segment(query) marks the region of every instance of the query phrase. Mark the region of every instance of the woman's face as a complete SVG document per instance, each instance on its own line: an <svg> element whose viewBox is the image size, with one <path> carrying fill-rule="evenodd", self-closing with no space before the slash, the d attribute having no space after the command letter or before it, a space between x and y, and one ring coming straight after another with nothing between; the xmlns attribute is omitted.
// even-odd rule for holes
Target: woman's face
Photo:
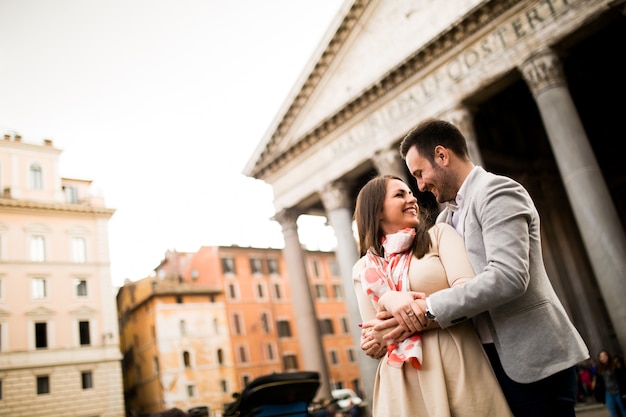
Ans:
<svg viewBox="0 0 626 417"><path fill-rule="evenodd" d="M419 222L417 200L407 185L402 181L395 179L389 179L386 185L386 193L384 201L380 224L382 229L385 234L395 233L403 229L416 226Z"/></svg>
<svg viewBox="0 0 626 417"><path fill-rule="evenodd" d="M608 356L607 352L603 351L601 351L598 356L599 361L602 363L608 363Z"/></svg>

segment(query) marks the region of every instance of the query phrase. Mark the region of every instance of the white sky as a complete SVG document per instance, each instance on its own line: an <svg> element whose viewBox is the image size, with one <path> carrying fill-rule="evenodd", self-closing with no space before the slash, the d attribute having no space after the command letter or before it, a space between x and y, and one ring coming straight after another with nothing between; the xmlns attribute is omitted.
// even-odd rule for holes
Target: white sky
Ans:
<svg viewBox="0 0 626 417"><path fill-rule="evenodd" d="M60 174L65 177L94 180L93 191L103 196L107 207L117 209L109 224L112 283L117 286L127 278L134 280L150 275L168 249L194 252L204 245L231 245L283 248L282 228L270 219L274 213L271 186L240 174L342 5L344 0L0 0L0 134L10 130L21 134L25 142L39 143L49 137L62 152ZM327 249L334 236L321 217L298 223L305 244L314 249Z"/></svg>

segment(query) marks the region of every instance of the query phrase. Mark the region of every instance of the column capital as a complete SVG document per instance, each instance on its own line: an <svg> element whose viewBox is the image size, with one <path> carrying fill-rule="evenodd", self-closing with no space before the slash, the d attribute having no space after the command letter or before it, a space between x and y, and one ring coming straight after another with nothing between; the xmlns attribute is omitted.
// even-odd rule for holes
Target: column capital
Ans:
<svg viewBox="0 0 626 417"><path fill-rule="evenodd" d="M465 137L470 157L473 162L478 165L483 165L482 156L477 141L477 137L474 126L473 119L474 108L463 104L460 104L446 112L441 116L457 127Z"/></svg>
<svg viewBox="0 0 626 417"><path fill-rule="evenodd" d="M536 97L544 91L554 87L566 85L566 79L563 72L561 61L557 53L550 49L544 49L532 55L518 67L521 72L524 79L530 88L533 95Z"/></svg>
<svg viewBox="0 0 626 417"><path fill-rule="evenodd" d="M284 236L290 233L297 233L297 220L300 214L301 213L292 208L288 208L280 211L273 216L273 220L277 221L281 225Z"/></svg>
<svg viewBox="0 0 626 417"><path fill-rule="evenodd" d="M335 181L326 185L319 193L323 204L326 211L329 211L341 208L351 208L351 200L347 185L344 181Z"/></svg>
<svg viewBox="0 0 626 417"><path fill-rule="evenodd" d="M392 149L388 148L379 150L372 156L372 160L379 174L389 174L394 175L404 180L408 185L409 181L407 174L407 171L404 169L405 163L401 156L400 152L399 148Z"/></svg>

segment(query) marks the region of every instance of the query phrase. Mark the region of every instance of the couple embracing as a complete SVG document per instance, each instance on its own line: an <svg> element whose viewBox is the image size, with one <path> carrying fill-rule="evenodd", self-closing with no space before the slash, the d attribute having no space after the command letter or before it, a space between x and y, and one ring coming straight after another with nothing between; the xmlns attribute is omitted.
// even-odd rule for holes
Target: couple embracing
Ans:
<svg viewBox="0 0 626 417"><path fill-rule="evenodd" d="M575 417L576 381L576 364L589 357L588 349L567 315L548 278L542 257L539 214L525 188L510 178L490 173L471 162L465 138L455 126L443 120L427 120L412 130L402 141L400 151L421 192L429 192L445 207L434 223L403 179L383 174L371 180L358 193L355 212L361 257L353 269L353 279L363 323L361 347L368 356L379 360L372 402L372 417L437 416L490 416Z"/></svg>

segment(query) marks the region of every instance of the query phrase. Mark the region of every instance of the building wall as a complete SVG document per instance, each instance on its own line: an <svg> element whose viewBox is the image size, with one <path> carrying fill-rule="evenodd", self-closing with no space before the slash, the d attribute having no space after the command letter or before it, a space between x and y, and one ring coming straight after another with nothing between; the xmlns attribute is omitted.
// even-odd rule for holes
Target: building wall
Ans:
<svg viewBox="0 0 626 417"><path fill-rule="evenodd" d="M114 211L103 206L103 200L88 194L90 181L65 179L58 176L60 151L49 140L39 145L24 142L19 138L9 136L0 141L0 182L3 192L0 202L0 353L0 379L1 385L0 416L27 416L92 415L117 417L123 415L123 402L118 331L109 268L107 223ZM32 169L35 165L39 172L37 181L33 182ZM38 393L38 377L41 390L47 385L47 392ZM68 187L74 191L69 199Z"/></svg>
<svg viewBox="0 0 626 417"><path fill-rule="evenodd" d="M310 329L296 329L293 304L309 294L292 294L281 249L218 247L201 247L195 254L167 252L154 275L136 282L127 282L118 292L118 308L121 321L121 345L125 354L124 379L127 407L137 413L157 412L176 407L185 411L193 407L208 406L212 417L219 415L227 404L234 401L233 394L241 392L249 382L262 375L311 369L303 361L299 333ZM326 322L323 328L330 329L323 337L333 388L345 387L359 390L359 374L355 356L358 352L351 343L343 297L343 290L335 259L335 253L307 251L306 263L318 317ZM154 357L158 358L159 370L153 373ZM136 366L141 366L141 378L137 378ZM185 365L184 352L188 352L189 365Z"/></svg>

